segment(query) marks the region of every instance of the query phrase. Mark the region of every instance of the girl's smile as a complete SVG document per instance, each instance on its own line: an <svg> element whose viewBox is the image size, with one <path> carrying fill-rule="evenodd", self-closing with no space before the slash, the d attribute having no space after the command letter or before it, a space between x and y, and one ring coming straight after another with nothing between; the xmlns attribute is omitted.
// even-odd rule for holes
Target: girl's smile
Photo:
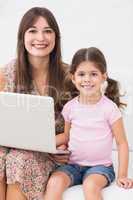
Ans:
<svg viewBox="0 0 133 200"><path fill-rule="evenodd" d="M81 62L77 68L76 72L72 76L72 80L76 87L79 91L80 92L80 96L87 97L85 96L92 97L96 97L101 95L101 84L105 81L106 77L106 73L102 74L100 70L96 67L94 63L89 61L83 61L85 62Z"/></svg>

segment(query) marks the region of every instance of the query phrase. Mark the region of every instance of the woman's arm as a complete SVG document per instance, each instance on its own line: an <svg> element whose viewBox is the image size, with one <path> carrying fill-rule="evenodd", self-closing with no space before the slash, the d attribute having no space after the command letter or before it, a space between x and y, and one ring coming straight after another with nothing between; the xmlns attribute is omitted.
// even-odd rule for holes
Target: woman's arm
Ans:
<svg viewBox="0 0 133 200"><path fill-rule="evenodd" d="M127 139L126 137L123 122L121 117L120 119L115 122L112 126L112 130L116 141L118 152L118 171L117 184L122 187L126 188L130 188L132 186L132 182L131 180L127 178L128 174L128 168L129 152Z"/></svg>
<svg viewBox="0 0 133 200"><path fill-rule="evenodd" d="M4 75L1 71L0 69L0 91L3 91L5 87L6 81L6 80Z"/></svg>
<svg viewBox="0 0 133 200"><path fill-rule="evenodd" d="M69 140L69 133L71 124L69 122L65 122L64 133L56 135L56 146L59 146L63 144L67 144Z"/></svg>

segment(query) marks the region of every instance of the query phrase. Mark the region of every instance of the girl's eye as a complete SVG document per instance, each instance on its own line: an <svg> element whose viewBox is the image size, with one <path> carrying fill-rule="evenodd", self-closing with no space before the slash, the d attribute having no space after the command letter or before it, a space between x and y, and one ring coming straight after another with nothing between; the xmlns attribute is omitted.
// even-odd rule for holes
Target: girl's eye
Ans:
<svg viewBox="0 0 133 200"><path fill-rule="evenodd" d="M84 76L86 74L82 73L77 74L80 76Z"/></svg>
<svg viewBox="0 0 133 200"><path fill-rule="evenodd" d="M90 75L94 76L97 76L97 73L93 73Z"/></svg>

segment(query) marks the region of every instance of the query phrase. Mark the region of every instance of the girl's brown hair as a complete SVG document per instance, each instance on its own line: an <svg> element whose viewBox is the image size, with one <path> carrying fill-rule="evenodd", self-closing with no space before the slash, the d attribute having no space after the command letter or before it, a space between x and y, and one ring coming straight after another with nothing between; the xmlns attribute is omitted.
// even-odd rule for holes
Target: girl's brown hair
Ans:
<svg viewBox="0 0 133 200"><path fill-rule="evenodd" d="M51 12L47 9L43 7L33 7L25 13L20 23L18 32L17 49L16 73L15 76L15 89L13 90L26 93L30 93L33 88L32 65L29 63L27 51L26 51L24 43L24 37L25 33L36 21L40 16L46 19L49 25L53 30L55 33L55 46L53 50L50 54L50 58L48 72L49 88L48 95L51 96L58 102L59 94L62 90L63 86L64 74L64 64L62 63L61 56L60 32L58 25L55 18Z"/></svg>
<svg viewBox="0 0 133 200"><path fill-rule="evenodd" d="M71 66L70 71L71 74L74 74L78 67L81 62L88 61L93 62L95 64L96 68L98 68L102 74L107 73L107 66L105 58L103 54L99 49L94 47L89 47L91 48L84 48L77 51L73 57ZM107 78L108 85L105 92L105 94L106 96L112 100L112 101L116 103L118 107L124 106L122 105L124 104L120 102L120 97L119 86L117 81L108 77Z"/></svg>

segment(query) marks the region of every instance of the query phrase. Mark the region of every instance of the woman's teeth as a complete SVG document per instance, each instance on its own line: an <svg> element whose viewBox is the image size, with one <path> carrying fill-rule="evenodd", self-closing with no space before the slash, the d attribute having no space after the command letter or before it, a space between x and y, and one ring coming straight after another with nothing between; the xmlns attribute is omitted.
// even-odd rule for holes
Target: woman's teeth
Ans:
<svg viewBox="0 0 133 200"><path fill-rule="evenodd" d="M36 48L45 48L49 45L43 44L34 44L33 46Z"/></svg>

